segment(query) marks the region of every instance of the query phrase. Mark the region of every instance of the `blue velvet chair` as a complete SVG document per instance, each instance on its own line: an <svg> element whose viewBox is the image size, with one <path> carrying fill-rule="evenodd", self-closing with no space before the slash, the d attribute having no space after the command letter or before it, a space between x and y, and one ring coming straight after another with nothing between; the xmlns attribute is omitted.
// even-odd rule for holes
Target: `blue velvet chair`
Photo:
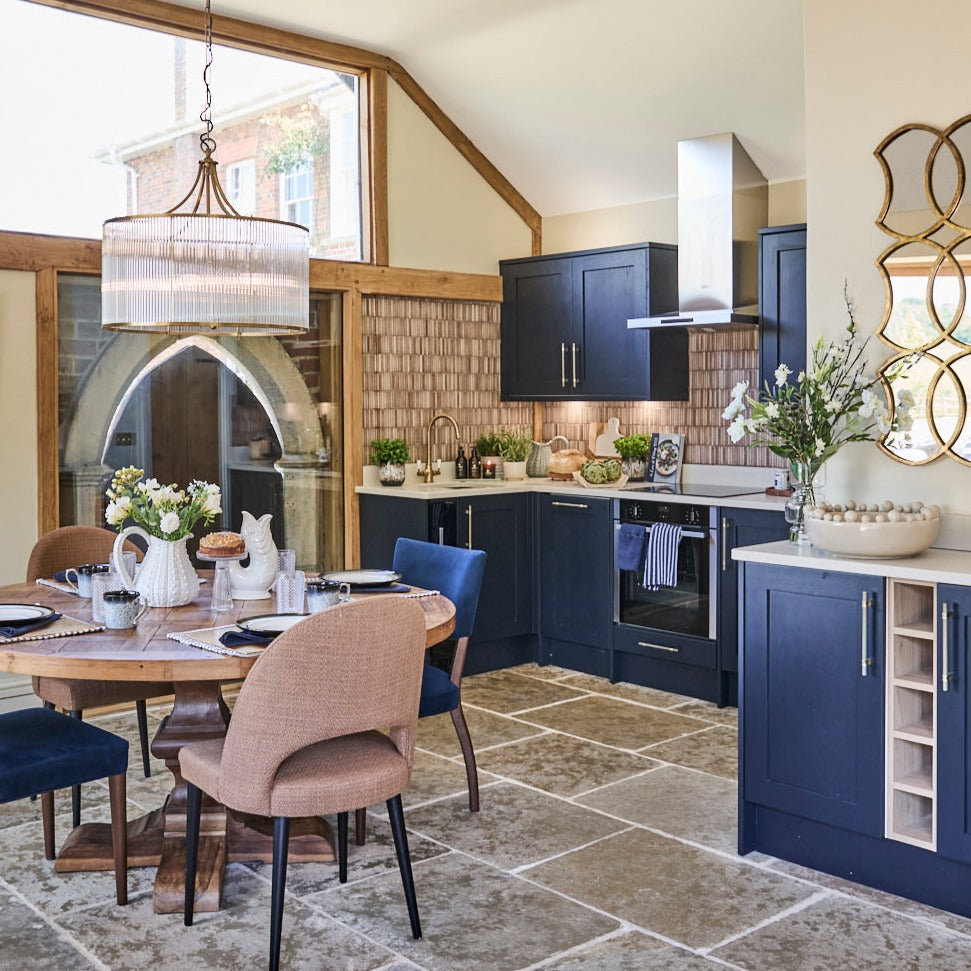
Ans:
<svg viewBox="0 0 971 971"><path fill-rule="evenodd" d="M129 743L123 738L71 717L45 708L32 708L0 714L0 804L41 793L45 858L54 860L54 790L65 788L107 777L109 782L112 839L117 903L127 904L127 858L126 779Z"/></svg>

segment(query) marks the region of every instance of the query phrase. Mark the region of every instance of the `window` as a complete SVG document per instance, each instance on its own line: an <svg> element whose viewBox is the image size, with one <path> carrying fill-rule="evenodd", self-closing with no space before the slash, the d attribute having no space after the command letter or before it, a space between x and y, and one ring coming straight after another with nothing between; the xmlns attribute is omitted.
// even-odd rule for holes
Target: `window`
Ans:
<svg viewBox="0 0 971 971"><path fill-rule="evenodd" d="M256 208L256 196L255 159L249 159L244 161L231 164L226 167L225 183L224 187L230 204L242 215L254 215Z"/></svg>
<svg viewBox="0 0 971 971"><path fill-rule="evenodd" d="M312 160L298 164L281 176L281 204L280 219L304 225L313 235L314 193L314 173Z"/></svg>
<svg viewBox="0 0 971 971"><path fill-rule="evenodd" d="M330 204L330 234L332 238L360 235L359 204L359 150L357 136L356 111L342 110L331 115L330 123L331 139L330 164L331 191Z"/></svg>

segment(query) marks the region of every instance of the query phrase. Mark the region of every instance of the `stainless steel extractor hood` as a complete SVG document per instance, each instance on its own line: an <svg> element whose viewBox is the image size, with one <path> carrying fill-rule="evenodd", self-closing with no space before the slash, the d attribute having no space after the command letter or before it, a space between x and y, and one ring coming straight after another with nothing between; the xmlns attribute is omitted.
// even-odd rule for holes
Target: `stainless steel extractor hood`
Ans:
<svg viewBox="0 0 971 971"><path fill-rule="evenodd" d="M678 277L679 307L677 313L627 320L628 329L641 328L698 326L717 327L758 325L758 229L767 225L768 192L765 178L731 132L678 142Z"/></svg>

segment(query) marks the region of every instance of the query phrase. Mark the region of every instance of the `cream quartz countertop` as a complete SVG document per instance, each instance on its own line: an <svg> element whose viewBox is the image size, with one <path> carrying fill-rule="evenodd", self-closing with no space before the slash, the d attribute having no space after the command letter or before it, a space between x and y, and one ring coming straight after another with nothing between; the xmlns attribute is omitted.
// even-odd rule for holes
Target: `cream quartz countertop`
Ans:
<svg viewBox="0 0 971 971"><path fill-rule="evenodd" d="M520 481L464 480L447 480L441 484L407 483L399 487L391 487L363 485L355 489L360 494L365 494L417 499L459 499L463 496L479 496L503 493L534 492L567 496L576 502L580 497L661 501L673 503L689 503L730 508L743 508L783 512L786 499L767 495L752 485L752 493L727 497L708 497L696 495L677 495L640 489L587 488L574 482L557 481L546 478L528 478ZM712 478L704 481L711 485L726 485Z"/></svg>
<svg viewBox="0 0 971 971"><path fill-rule="evenodd" d="M971 552L932 548L914 556L892 559L853 558L831 554L811 546L800 546L784 541L733 549L732 557L738 561L847 573L873 575L897 579L971 585Z"/></svg>

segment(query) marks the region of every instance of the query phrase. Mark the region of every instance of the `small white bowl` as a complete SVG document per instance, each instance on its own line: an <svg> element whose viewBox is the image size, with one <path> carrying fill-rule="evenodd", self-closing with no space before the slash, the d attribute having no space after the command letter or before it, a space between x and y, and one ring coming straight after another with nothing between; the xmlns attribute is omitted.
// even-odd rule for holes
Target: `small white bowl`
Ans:
<svg viewBox="0 0 971 971"><path fill-rule="evenodd" d="M857 523L835 522L812 518L805 519L806 534L813 545L831 553L852 558L895 558L911 556L921 552L931 546L937 537L940 524L940 516L925 520L902 522L870 523Z"/></svg>

